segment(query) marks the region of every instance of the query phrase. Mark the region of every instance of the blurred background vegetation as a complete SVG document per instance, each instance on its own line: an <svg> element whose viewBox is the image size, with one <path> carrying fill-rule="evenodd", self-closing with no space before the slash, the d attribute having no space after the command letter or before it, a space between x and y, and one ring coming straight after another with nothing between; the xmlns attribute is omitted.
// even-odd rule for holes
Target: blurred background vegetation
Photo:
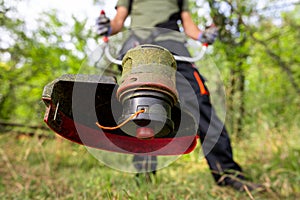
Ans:
<svg viewBox="0 0 300 200"><path fill-rule="evenodd" d="M140 199L239 199L244 198L273 199L300 199L300 149L299 145L300 97L300 1L265 0L261 5L258 1L234 0L230 1L224 0L190 0L192 15L201 28L213 22L220 28L219 40L213 45L211 53L202 61L198 63L200 70L208 80L208 86L215 87L215 93L224 83L226 96L226 123L232 138L236 158L254 180L265 185L268 189L267 194L255 194L251 196L234 192L228 189L220 188L213 183L206 165L197 153L184 156L169 168L161 171L155 184L136 189L132 174L125 174L108 169L89 156L83 147L58 139L54 140L54 133L50 132L43 122L45 107L41 99L43 87L52 80L64 74L70 73L77 74L83 61L92 52L88 44L97 43L96 32L86 25L87 19L80 20L73 16L71 29L66 29L67 23L58 17L56 10L48 10L40 14L36 30L32 31L23 19L18 17L17 3L11 5L8 1L0 0L0 144L0 197L11 199L43 199L47 198L68 199ZM205 66L213 62L220 72L219 80L213 81L212 74ZM202 15L204 7L210 16ZM105 1L94 1L96 5Z"/></svg>

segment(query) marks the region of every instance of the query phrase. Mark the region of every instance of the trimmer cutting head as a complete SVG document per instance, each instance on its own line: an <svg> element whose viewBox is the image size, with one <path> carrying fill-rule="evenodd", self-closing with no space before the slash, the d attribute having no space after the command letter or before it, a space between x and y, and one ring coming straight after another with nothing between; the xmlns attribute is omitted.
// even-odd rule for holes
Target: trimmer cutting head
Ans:
<svg viewBox="0 0 300 200"><path fill-rule="evenodd" d="M176 62L172 54L168 50L156 45L147 45L149 44L139 46L128 51L125 55L122 62L123 71L120 86L117 91L117 99L120 101L124 108L123 113L119 121L122 122L139 110L143 110L145 111L132 120L135 123L128 123L121 129L131 135L137 133L134 136L146 138L147 137L163 137L174 131L174 123L171 118L171 109L178 101L175 79L176 71ZM145 130L149 130L148 135ZM136 132L136 130L144 130L140 131Z"/></svg>

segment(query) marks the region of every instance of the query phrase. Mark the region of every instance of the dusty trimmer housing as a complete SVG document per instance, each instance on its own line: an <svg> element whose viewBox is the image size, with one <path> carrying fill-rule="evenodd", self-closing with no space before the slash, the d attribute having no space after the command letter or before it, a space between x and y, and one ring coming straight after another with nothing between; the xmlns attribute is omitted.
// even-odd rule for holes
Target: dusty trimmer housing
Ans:
<svg viewBox="0 0 300 200"><path fill-rule="evenodd" d="M181 110L176 89L176 62L169 51L159 46L151 45L142 45L130 50L129 50L122 60L122 66L123 70L119 85L116 81L115 77L109 76L87 75L64 75L45 86L42 98L47 107L44 120L53 131L65 138L70 140L90 147L122 153L149 155L178 155L191 152L195 148L196 142L196 136L195 123L193 117L188 113ZM131 117L137 112L142 110L142 112L135 116L122 126L116 129L111 128L117 126ZM96 124L101 124L101 128Z"/></svg>

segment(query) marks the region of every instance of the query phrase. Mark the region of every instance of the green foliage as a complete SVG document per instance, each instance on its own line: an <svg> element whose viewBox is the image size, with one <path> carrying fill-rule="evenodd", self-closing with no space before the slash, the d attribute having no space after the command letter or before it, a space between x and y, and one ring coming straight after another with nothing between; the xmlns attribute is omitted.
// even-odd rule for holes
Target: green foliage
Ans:
<svg viewBox="0 0 300 200"><path fill-rule="evenodd" d="M231 132L239 136L249 134L254 131L260 126L267 126L271 128L275 127L280 129L284 129L299 121L299 88L299 71L299 38L299 14L299 8L295 7L295 11L283 14L281 25L275 25L271 18L267 18L259 15L256 11L255 5L248 1L213 1L208 1L211 9L211 17L220 29L219 35L219 39L213 46L213 56L209 59L204 61L203 66L211 65L212 61L218 67L226 89L227 121L228 126ZM200 66L200 69L208 79L208 83L212 75ZM261 21L253 21L253 16ZM224 6L229 8L224 10Z"/></svg>
<svg viewBox="0 0 300 200"><path fill-rule="evenodd" d="M212 60L219 69L226 89L227 99L227 118L230 130L239 134L237 126L250 129L256 126L257 120L267 121L270 126L286 125L292 123L292 117L299 117L295 108L300 101L293 96L299 94L300 76L298 51L299 53L299 17L296 10L283 16L283 21L281 25L277 26L267 19L255 24L249 23L256 6L247 1L237 3L231 2L208 1L211 8L211 17L220 29L219 41L214 44ZM86 43L89 39L93 40L93 32L85 26L86 20L80 21L73 17L72 29L67 30L68 25L57 18L55 9L40 16L38 29L34 31L27 30L25 22L11 16L17 16L16 10L1 2L1 10L0 21L2 25L2 30L14 40L1 40L1 58L7 58L0 62L0 76L1 80L0 91L0 119L5 120L36 124L40 123L44 108L40 98L44 85L63 74L70 73L78 73L85 57L90 53ZM191 1L193 9L193 17L198 18L196 1ZM221 8L225 5L229 7L227 11ZM210 74L204 74L210 81ZM91 71L95 71L87 67Z"/></svg>
<svg viewBox="0 0 300 200"><path fill-rule="evenodd" d="M71 73L77 73L81 66L82 61L85 56L86 50L86 38L91 38L91 31L84 31L85 21L79 22L74 16L74 28L70 34L65 32L67 24L59 21L54 11L42 15L40 20L38 29L34 31L30 30L26 30L24 22L17 19L11 19L7 16L9 11L2 13L3 21L6 21L3 27L15 40L5 48L1 49L1 54L9 58L8 60L0 63L0 76L2 84L0 86L0 119L4 119L21 123L34 124L40 123L44 109L41 102L41 94L45 85L54 79L64 74ZM2 9L5 10L5 5L2 5Z"/></svg>

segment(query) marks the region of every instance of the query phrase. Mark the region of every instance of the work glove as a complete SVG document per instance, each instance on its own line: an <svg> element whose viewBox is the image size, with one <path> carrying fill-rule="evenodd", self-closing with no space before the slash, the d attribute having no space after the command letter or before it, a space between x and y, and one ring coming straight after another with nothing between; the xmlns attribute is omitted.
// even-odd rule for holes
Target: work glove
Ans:
<svg viewBox="0 0 300 200"><path fill-rule="evenodd" d="M110 19L107 17L106 16L104 11L102 10L99 17L97 18L96 23L97 30L97 34L101 36L109 36L111 33Z"/></svg>
<svg viewBox="0 0 300 200"><path fill-rule="evenodd" d="M218 29L215 25L211 26L199 34L198 41L202 42L201 43L210 45L213 44L216 39L218 35Z"/></svg>

